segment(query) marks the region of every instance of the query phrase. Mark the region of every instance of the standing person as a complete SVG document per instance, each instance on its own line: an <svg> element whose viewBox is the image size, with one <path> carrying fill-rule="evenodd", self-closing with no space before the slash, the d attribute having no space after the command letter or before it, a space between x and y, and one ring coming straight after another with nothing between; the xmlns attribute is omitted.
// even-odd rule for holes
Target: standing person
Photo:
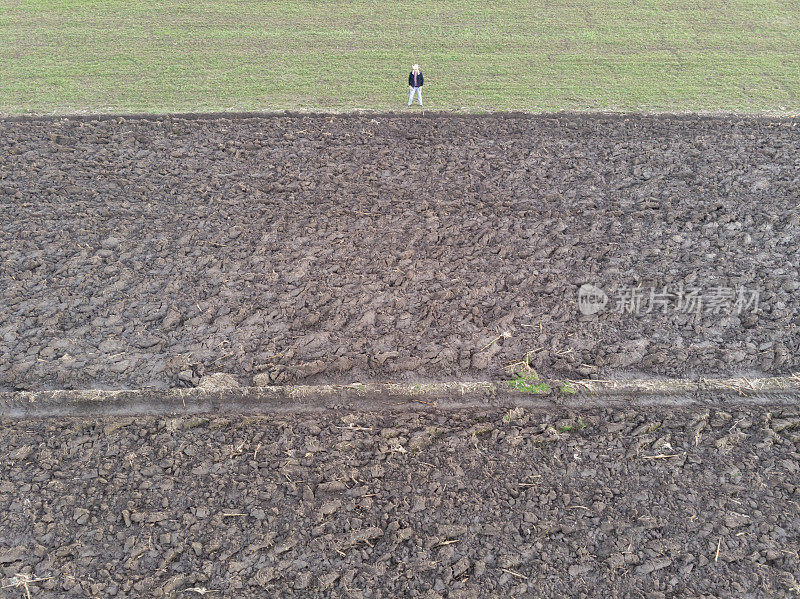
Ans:
<svg viewBox="0 0 800 599"><path fill-rule="evenodd" d="M414 64L408 78L410 93L408 104L408 106L411 106L413 101L415 92L416 92L418 97L420 106L423 106L423 103L421 94L423 83L423 75L419 69L419 64Z"/></svg>

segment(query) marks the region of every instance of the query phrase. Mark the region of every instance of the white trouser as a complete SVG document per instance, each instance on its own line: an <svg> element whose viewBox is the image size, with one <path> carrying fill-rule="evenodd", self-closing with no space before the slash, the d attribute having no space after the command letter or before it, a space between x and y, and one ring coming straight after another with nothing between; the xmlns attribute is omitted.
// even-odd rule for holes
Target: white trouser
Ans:
<svg viewBox="0 0 800 599"><path fill-rule="evenodd" d="M412 104L415 92L417 93L419 101L420 106L424 105L423 104L421 93L422 90L420 85L420 87L412 87L410 93L408 104L410 107Z"/></svg>

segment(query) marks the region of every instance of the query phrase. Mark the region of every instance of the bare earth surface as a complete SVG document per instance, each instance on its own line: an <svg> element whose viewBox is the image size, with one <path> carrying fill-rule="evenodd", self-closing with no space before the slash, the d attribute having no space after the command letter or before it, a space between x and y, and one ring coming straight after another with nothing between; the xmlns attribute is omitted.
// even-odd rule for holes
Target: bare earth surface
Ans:
<svg viewBox="0 0 800 599"><path fill-rule="evenodd" d="M177 118L0 122L0 390L193 386L206 372L230 372L241 383L400 381L501 378L530 351L530 364L545 375L579 377L631 372L660 375L787 373L798 368L800 132L793 120L679 117L363 115L189 120ZM577 291L583 283L597 285L611 296L605 311L585 317L578 312ZM758 291L758 303L736 313L729 304L708 300L716 289ZM645 295L640 314L622 312L624 289L636 287ZM668 303L647 313L649 291L666 287ZM703 295L705 303L677 306L680 287Z"/></svg>
<svg viewBox="0 0 800 599"><path fill-rule="evenodd" d="M241 417L2 421L0 428L0 583L0 597L23 597L24 587L12 585L26 578L33 597L191 597L190 589L214 590L212 597L287 596L376 597L793 597L800 591L800 478L798 474L799 412L758 408L725 410L689 409L554 411L543 413L516 411L342 413Z"/></svg>

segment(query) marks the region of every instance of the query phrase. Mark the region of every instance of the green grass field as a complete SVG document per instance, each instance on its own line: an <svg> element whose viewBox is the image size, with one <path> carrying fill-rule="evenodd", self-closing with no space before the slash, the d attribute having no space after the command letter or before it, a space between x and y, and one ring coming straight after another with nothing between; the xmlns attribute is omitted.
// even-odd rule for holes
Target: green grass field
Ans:
<svg viewBox="0 0 800 599"><path fill-rule="evenodd" d="M304 110L405 109L408 93L406 78L412 62L419 62L427 79L423 94L429 109L466 110L595 110L797 112L800 102L800 2L791 0L715 0L457 1L346 2L318 0L269 2L246 0L156 2L151 0L0 0L0 113L151 112L233 110Z"/></svg>

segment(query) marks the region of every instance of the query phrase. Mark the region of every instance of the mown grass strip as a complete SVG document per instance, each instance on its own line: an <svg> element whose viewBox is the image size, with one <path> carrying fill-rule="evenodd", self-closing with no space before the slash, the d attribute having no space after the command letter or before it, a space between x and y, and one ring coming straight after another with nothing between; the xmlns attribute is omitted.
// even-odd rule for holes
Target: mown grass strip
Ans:
<svg viewBox="0 0 800 599"><path fill-rule="evenodd" d="M0 113L150 112L311 109L320 110L407 109L406 77L411 63L420 63L426 76L425 101L431 109L482 111L513 110L778 111L791 113L800 107L800 30L797 26L797 6L793 0L711 0L707 2L596 0L580 3L452 0L447 2L401 0L397 2L338 1L334 2L235 0L172 3L116 0L31 0L7 3L0 11Z"/></svg>

